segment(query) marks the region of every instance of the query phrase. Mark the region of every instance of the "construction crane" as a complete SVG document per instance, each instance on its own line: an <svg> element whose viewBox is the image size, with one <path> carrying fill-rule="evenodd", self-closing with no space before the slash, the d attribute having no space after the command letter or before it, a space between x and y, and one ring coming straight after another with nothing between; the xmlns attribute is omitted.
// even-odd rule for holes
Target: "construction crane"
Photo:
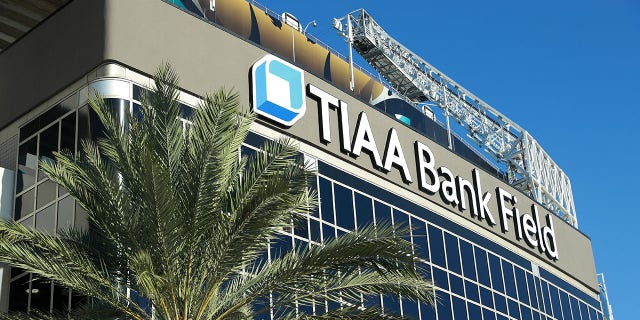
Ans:
<svg viewBox="0 0 640 320"><path fill-rule="evenodd" d="M467 130L467 136L498 163L505 163L509 184L531 196L542 205L576 228L578 224L573 199L570 181L566 175L530 134L513 121L457 83L387 34L364 9L359 9L339 19L334 19L333 27L348 41L350 48L350 62L353 71L352 49L356 50L389 84L415 106L429 102L439 107L447 118L451 117ZM351 78L351 86L353 90L353 72Z"/></svg>

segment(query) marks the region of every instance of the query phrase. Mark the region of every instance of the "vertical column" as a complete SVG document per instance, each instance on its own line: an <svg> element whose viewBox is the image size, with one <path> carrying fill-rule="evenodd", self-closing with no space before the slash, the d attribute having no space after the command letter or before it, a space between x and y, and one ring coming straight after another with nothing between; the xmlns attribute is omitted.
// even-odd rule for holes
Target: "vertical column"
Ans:
<svg viewBox="0 0 640 320"><path fill-rule="evenodd" d="M0 167L0 219L7 220L12 219L12 213L14 194L14 181L15 175L14 171ZM7 312L9 303L10 273L10 267L5 264L0 264L0 312Z"/></svg>

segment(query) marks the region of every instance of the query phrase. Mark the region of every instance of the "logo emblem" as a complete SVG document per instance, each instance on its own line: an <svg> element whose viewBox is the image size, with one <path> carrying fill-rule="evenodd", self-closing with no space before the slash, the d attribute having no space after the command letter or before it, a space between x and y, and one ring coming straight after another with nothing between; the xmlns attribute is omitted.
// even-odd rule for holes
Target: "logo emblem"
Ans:
<svg viewBox="0 0 640 320"><path fill-rule="evenodd" d="M306 105L304 93L304 74L302 70L272 55L267 55L255 63L252 67L252 91L253 110L258 114L265 117L287 126L291 126L301 118L304 114L306 109Z"/></svg>

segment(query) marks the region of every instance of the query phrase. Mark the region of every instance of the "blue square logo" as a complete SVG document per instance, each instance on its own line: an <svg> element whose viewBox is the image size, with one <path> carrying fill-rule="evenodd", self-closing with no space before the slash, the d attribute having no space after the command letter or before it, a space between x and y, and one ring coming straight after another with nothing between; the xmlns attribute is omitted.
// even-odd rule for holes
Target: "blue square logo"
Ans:
<svg viewBox="0 0 640 320"><path fill-rule="evenodd" d="M306 110L306 105L304 93L304 72L291 64L271 55L267 55L255 63L252 67L252 91L253 111L260 115L287 126L291 126L303 116Z"/></svg>

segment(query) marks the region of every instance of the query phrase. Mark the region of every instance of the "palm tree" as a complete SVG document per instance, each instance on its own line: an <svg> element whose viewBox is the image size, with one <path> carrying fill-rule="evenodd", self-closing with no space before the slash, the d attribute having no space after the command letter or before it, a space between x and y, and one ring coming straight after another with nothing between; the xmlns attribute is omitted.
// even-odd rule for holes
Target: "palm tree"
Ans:
<svg viewBox="0 0 640 320"><path fill-rule="evenodd" d="M65 286L92 299L87 307L92 312L105 307L113 319L243 319L257 317L320 319L357 319L380 318L381 308L362 304L363 298L385 293L433 304L433 287L416 267L411 244L398 235L406 231L382 225L347 234L319 245L302 247L265 258L266 246L283 235L279 232L317 204L316 195L308 186L314 177L292 141L284 139L265 143L262 150L248 157L240 155L240 148L254 119L254 114L240 110L237 95L223 90L205 97L186 130L180 117L177 76L169 66L162 66L154 76L156 89L144 97L141 115L122 122L99 96L89 101L104 127L104 137L95 142L83 141L83 151L75 155L66 152L56 153L56 163L41 163L42 168L51 179L68 190L87 212L91 227L89 231L70 230L56 235L43 234L14 222L0 222L0 260ZM316 305L317 315L305 314L300 306ZM325 311L327 301L338 302L340 307ZM19 317L50 317L32 314ZM149 301L149 308L139 301Z"/></svg>

